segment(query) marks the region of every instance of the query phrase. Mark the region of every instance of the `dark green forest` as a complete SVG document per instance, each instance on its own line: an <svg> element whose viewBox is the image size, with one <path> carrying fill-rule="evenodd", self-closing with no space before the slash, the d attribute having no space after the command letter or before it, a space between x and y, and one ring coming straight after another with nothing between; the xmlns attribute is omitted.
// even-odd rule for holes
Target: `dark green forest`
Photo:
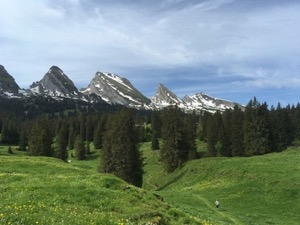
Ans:
<svg viewBox="0 0 300 225"><path fill-rule="evenodd" d="M0 141L2 145L13 146L19 146L19 150L24 151L31 156L45 156L59 158L65 161L70 157L75 157L79 160L85 160L90 153L90 145L93 144L94 148L100 151L99 172L113 173L128 182L137 186L142 186L143 166L143 157L139 149L139 143L151 140L153 152L159 150L161 161L164 165L167 172L172 172L183 165L186 161L204 157L216 157L223 156L227 157L260 155L284 150L300 139L300 104L283 107L279 104L270 107L265 103L260 103L255 97L251 99L244 110L237 106L222 112L210 113L204 111L200 113L185 113L176 106L171 106L159 111L140 111L119 106L111 106L103 102L93 103L63 99L59 101L50 98L35 97L26 99L10 99L0 98ZM207 150L205 154L197 152L196 140L204 142ZM69 155L67 150L74 150L74 155Z"/></svg>

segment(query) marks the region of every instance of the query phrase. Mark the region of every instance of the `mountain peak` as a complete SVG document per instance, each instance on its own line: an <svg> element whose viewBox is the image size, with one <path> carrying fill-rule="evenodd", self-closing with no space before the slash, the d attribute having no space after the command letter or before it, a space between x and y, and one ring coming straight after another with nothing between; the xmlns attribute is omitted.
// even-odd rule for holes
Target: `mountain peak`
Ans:
<svg viewBox="0 0 300 225"><path fill-rule="evenodd" d="M171 91L161 83L159 83L157 89L155 96L151 99L153 104L157 106L158 108L162 108L169 105L177 105L182 108L184 107L184 102L179 98Z"/></svg>
<svg viewBox="0 0 300 225"><path fill-rule="evenodd" d="M63 97L70 96L77 96L79 92L78 91L74 84L68 77L60 68L56 66L52 66L40 81L33 83L30 87L31 90L36 93L42 94L47 94L53 96L59 96Z"/></svg>
<svg viewBox="0 0 300 225"><path fill-rule="evenodd" d="M57 66L51 66L48 72L49 73L51 73L55 75L64 75L64 72Z"/></svg>
<svg viewBox="0 0 300 225"><path fill-rule="evenodd" d="M5 70L4 66L0 65L0 93L8 94L9 95L13 94L17 94L20 88L19 87L12 76Z"/></svg>
<svg viewBox="0 0 300 225"><path fill-rule="evenodd" d="M99 96L104 100L110 104L119 104L132 107L140 107L144 105L148 105L151 101L147 98L132 85L130 81L115 74L100 72L96 72L95 76L87 88L83 89L81 92L86 95L95 94Z"/></svg>

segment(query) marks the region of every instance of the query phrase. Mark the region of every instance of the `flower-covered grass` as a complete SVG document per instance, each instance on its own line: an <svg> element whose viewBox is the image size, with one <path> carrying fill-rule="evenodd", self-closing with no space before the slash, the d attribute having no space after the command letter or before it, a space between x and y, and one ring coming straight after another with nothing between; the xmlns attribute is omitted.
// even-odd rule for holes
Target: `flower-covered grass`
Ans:
<svg viewBox="0 0 300 225"><path fill-rule="evenodd" d="M112 225L131 225L154 224L158 225L169 224L182 224L181 220L189 221L189 224L202 224L199 220L179 211L180 216L180 220L173 218L168 212L174 209L151 192L129 185L120 179L110 174L100 174L93 170L82 167L74 166L70 163L66 163L57 159L42 157L14 156L6 156L0 155L0 224L23 225L41 224L50 225L54 224L73 225L87 224Z"/></svg>

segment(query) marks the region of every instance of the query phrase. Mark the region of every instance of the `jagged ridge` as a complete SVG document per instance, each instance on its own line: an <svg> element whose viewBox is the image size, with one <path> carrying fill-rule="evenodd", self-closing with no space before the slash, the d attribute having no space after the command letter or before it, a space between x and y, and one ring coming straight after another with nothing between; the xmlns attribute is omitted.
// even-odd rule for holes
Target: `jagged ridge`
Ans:
<svg viewBox="0 0 300 225"><path fill-rule="evenodd" d="M110 73L97 72L87 88L78 91L74 84L62 70L56 66L52 66L40 81L35 82L31 85L29 90L21 90L14 80L14 78L7 73L3 66L0 66L0 94L10 97L26 97L32 95L36 95L49 96L57 99L66 98L94 102L106 102L113 105L122 105L139 109L161 109L170 105L176 105L187 112L195 110L196 111L211 111L209 112L223 111L229 108L233 108L236 104L241 108L245 108L241 105L230 101L215 98L202 93L198 93L192 96L186 96L182 99L176 96L176 94L171 91L162 84L158 84L157 92L151 100L146 97L131 84L130 81L117 75Z"/></svg>
<svg viewBox="0 0 300 225"><path fill-rule="evenodd" d="M100 96L102 99L111 104L119 104L129 106L135 106L148 105L151 101L135 88L126 78L122 78L114 74L108 73L97 72L91 82L87 88L81 90L82 94L89 95L93 93Z"/></svg>

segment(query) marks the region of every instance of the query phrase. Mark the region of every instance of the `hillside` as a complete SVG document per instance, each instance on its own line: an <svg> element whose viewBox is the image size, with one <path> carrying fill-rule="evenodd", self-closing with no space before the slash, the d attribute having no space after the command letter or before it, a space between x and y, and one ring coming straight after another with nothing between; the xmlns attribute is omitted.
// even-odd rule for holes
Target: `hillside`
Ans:
<svg viewBox="0 0 300 225"><path fill-rule="evenodd" d="M186 222L189 224L202 224L195 219L173 208L161 200L151 192L136 188L113 176L108 174L100 174L86 166L77 166L63 162L57 159L41 157L13 156L8 156L3 148L0 147L0 200L0 224L73 224L71 225L82 224L116 225L145 224L183 224ZM179 216L179 218L173 218L174 214Z"/></svg>
<svg viewBox="0 0 300 225"><path fill-rule="evenodd" d="M160 164L156 163L159 156L159 152L151 151L147 142L142 147L145 153L147 159L146 172L143 185L147 189L155 189L169 203L173 205L195 217L199 217L203 220L211 221L214 224L290 224L299 224L300 218L299 212L300 208L300 168L299 164L300 158L299 147L279 153L274 153L261 156L228 158L223 157L217 158L205 158L188 162L183 168L169 175L162 172L162 168ZM217 198L221 206L218 211L214 204Z"/></svg>
<svg viewBox="0 0 300 225"><path fill-rule="evenodd" d="M12 157L6 152L7 147L0 147L0 176L1 182L0 191L0 224L7 224L14 222L13 224L44 224L115 224L119 225L140 224L168 224L172 225L193 224L263 224L297 224L300 219L299 213L300 189L300 148L292 148L280 153L274 153L261 156L227 158L223 157L213 158L204 158L188 162L183 168L170 174L164 173L162 166L158 160L160 152L150 150L151 142L145 142L141 146L145 159L144 189L139 189L132 186L127 188L128 184L111 175L96 173L99 160L98 154L94 154L89 160L83 161L74 160L70 163L64 163L57 159L41 157L28 157L17 151ZM217 198L220 202L220 209L216 209L214 203Z"/></svg>

